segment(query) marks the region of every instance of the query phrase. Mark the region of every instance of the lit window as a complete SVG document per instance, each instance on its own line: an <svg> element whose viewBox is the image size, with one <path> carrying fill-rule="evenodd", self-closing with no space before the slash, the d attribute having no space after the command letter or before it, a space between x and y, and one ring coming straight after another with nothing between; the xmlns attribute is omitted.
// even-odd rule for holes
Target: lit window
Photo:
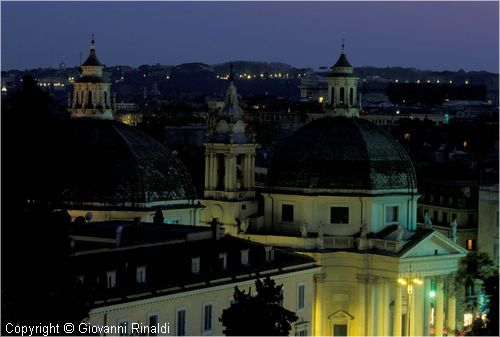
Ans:
<svg viewBox="0 0 500 337"><path fill-rule="evenodd" d="M298 310L300 310L304 308L305 304L305 284L299 284L298 289L298 299L297 306Z"/></svg>
<svg viewBox="0 0 500 337"><path fill-rule="evenodd" d="M466 241L466 246L467 250L474 250L475 248L475 240L471 239L470 239Z"/></svg>
<svg viewBox="0 0 500 337"><path fill-rule="evenodd" d="M186 334L186 309L182 308L184 309L178 309L176 313L176 335L179 336L185 336Z"/></svg>
<svg viewBox="0 0 500 337"><path fill-rule="evenodd" d="M212 304L205 304L203 307L203 333L207 333L212 331Z"/></svg>
<svg viewBox="0 0 500 337"><path fill-rule="evenodd" d="M272 262L274 259L274 250L272 246L266 246L265 248L266 258L266 262Z"/></svg>
<svg viewBox="0 0 500 337"><path fill-rule="evenodd" d="M398 215L399 207L397 206L389 206L387 207L386 208L386 222L389 223L397 223L399 219Z"/></svg>
<svg viewBox="0 0 500 337"><path fill-rule="evenodd" d="M330 223L335 224L348 224L349 222L349 208L347 207L331 207L330 210L331 210L330 219Z"/></svg>
<svg viewBox="0 0 500 337"><path fill-rule="evenodd" d="M116 285L116 271L108 271L107 274L107 288L110 289L115 287Z"/></svg>
<svg viewBox="0 0 500 337"><path fill-rule="evenodd" d="M227 269L227 253L219 253L219 262L222 269L225 270Z"/></svg>
<svg viewBox="0 0 500 337"><path fill-rule="evenodd" d="M472 325L473 319L473 314L471 313L468 313L464 314L464 327L467 327Z"/></svg>
<svg viewBox="0 0 500 337"><path fill-rule="evenodd" d="M294 209L293 205L285 204L283 204L282 207L282 221L291 222L295 221L294 220Z"/></svg>
<svg viewBox="0 0 500 337"><path fill-rule="evenodd" d="M146 267L144 266L139 266L141 267L137 267L136 274L136 281L139 283L145 283L146 281Z"/></svg>
<svg viewBox="0 0 500 337"><path fill-rule="evenodd" d="M200 273L200 257L194 257L192 258L191 259L191 269L192 273L196 274Z"/></svg>
<svg viewBox="0 0 500 337"><path fill-rule="evenodd" d="M249 261L249 250L247 249L243 250L241 250L241 264L244 265L248 265Z"/></svg>

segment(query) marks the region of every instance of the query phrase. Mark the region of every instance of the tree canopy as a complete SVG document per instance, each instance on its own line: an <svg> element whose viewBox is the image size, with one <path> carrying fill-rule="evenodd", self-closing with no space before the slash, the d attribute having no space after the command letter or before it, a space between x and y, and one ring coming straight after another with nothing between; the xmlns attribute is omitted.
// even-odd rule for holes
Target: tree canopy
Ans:
<svg viewBox="0 0 500 337"><path fill-rule="evenodd" d="M499 303L499 278L498 269L486 253L470 252L461 262L456 279L457 286L463 286L468 289L465 304L466 310L473 313L486 314L486 319L479 317L474 321L468 335L487 336L485 335L498 336L499 328L499 313L498 309ZM484 299L483 306L479 307L478 296L470 296L476 293L480 293L474 290L474 286L479 286Z"/></svg>
<svg viewBox="0 0 500 337"><path fill-rule="evenodd" d="M294 312L284 309L281 304L283 297L281 293L282 285L275 285L275 281L268 277L262 281L258 280L255 282L257 295L252 296L249 290L249 294L242 291L235 286L234 301L228 309L223 310L222 315L219 320L225 328L223 332L227 336L258 335L288 335L291 329L291 324L299 319Z"/></svg>

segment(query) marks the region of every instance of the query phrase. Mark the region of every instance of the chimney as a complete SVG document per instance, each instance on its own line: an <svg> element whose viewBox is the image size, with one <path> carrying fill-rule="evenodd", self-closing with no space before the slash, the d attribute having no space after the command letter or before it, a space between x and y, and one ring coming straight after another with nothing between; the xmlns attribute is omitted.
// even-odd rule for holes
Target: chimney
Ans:
<svg viewBox="0 0 500 337"><path fill-rule="evenodd" d="M220 240L221 234L221 230L218 218L213 218L211 224L212 234L212 238L215 240Z"/></svg>
<svg viewBox="0 0 500 337"><path fill-rule="evenodd" d="M122 238L123 226L121 225L119 225L116 229L115 242L116 240L116 247L120 247L122 244Z"/></svg>

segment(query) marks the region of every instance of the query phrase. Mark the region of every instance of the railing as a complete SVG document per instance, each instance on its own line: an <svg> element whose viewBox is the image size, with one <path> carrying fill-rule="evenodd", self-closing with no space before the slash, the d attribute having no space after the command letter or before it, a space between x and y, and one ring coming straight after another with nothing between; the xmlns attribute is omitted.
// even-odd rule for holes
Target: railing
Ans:
<svg viewBox="0 0 500 337"><path fill-rule="evenodd" d="M373 245L376 248L387 251L396 252L399 250L402 245L403 244L399 244L399 242L390 240L374 239L372 239Z"/></svg>
<svg viewBox="0 0 500 337"><path fill-rule="evenodd" d="M323 243L325 248L336 249L342 249L353 248L354 244L353 245L354 241L353 237L324 237L323 239Z"/></svg>

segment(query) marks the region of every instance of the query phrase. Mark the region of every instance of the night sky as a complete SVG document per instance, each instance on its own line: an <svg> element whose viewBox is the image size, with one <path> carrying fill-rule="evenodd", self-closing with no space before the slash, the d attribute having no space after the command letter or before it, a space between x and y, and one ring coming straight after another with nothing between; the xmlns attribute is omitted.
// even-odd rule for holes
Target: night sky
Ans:
<svg viewBox="0 0 500 337"><path fill-rule="evenodd" d="M346 53L354 66L400 66L434 70L482 70L499 72L499 5L497 1L484 2L305 2L208 2L2 2L1 26L2 70L57 66L62 61L71 66L78 65L80 52L87 57L92 32L95 32L98 57L107 65L176 64L194 62L213 64L236 60L282 62L298 67L331 66L338 57L342 37L346 38Z"/></svg>

